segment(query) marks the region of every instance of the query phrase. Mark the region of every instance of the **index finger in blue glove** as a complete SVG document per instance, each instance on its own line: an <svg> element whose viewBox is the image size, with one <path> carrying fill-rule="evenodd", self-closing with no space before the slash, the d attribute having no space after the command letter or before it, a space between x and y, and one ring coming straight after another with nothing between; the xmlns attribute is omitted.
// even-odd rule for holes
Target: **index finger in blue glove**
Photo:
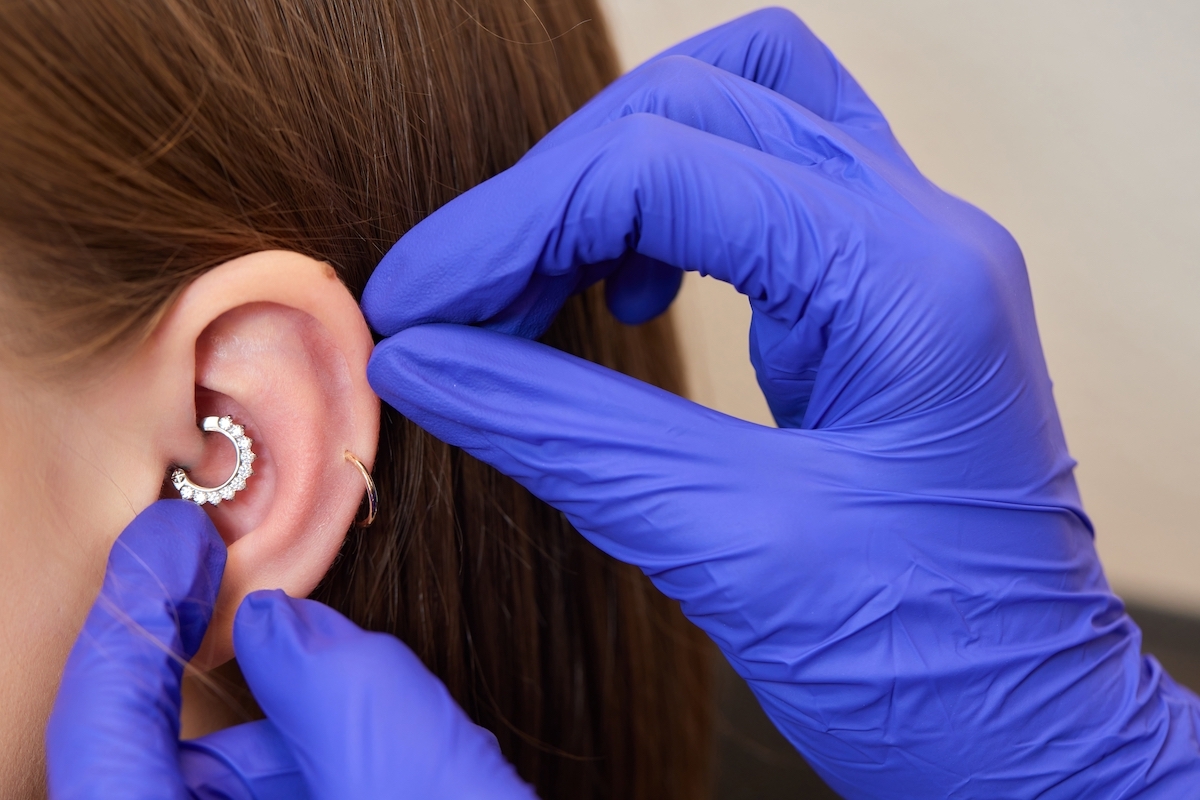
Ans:
<svg viewBox="0 0 1200 800"><path fill-rule="evenodd" d="M391 249L374 273L363 296L363 309L374 329L386 335L423 321L488 322L488 327L528 336L540 335L579 281L578 266L616 259L630 250L686 270L710 274L733 284L762 312L794 321L824 269L837 257L857 258L851 243L867 226L877 198L895 194L888 185L845 153L832 154L817 166L803 167L652 115L639 114L623 118L571 142L528 159L452 201L413 229ZM814 140L823 137L822 129L811 127ZM797 128L812 123L798 115Z"/></svg>
<svg viewBox="0 0 1200 800"><path fill-rule="evenodd" d="M618 81L552 132L531 152L540 153L559 144L570 146L570 139L619 118L638 113L652 113L800 164L812 164L844 152L863 149L853 138L831 123L820 124L813 114L786 97L729 72L684 55L656 59ZM590 267L580 276L585 284L604 277L607 304L615 316L628 324L638 324L659 315L672 303L683 277L677 269L642 254L631 251L616 261ZM823 129L821 136L813 136L813 129ZM798 125L795 117L809 117Z"/></svg>
<svg viewBox="0 0 1200 800"><path fill-rule="evenodd" d="M830 123L822 122L784 96L721 69L682 55L655 60L617 82L549 135L532 152L540 152L557 144L569 145L568 139L624 116L649 112L800 164L812 164L863 148L852 138ZM630 251L616 261L590 267L581 276L583 284L604 277L607 304L615 316L628 324L639 324L663 312L674 299L683 277L677 269L642 254ZM796 117L809 117L798 125ZM813 136L813 130L821 130L821 136Z"/></svg>
<svg viewBox="0 0 1200 800"><path fill-rule="evenodd" d="M784 8L774 7L759 10L691 38L663 52L655 59L679 55L694 58L753 81L785 96L831 122L843 125L870 127L887 126L883 115L841 63L796 14Z"/></svg>
<svg viewBox="0 0 1200 800"><path fill-rule="evenodd" d="M694 61L757 84L776 93L832 123L844 125L867 142L899 149L881 112L830 51L793 12L780 8L769 8L753 12L683 42L663 52L618 79L539 142L529 154L539 153L593 129L618 116L630 95L648 85L670 86L673 81L669 64ZM702 128L718 133L707 125Z"/></svg>
<svg viewBox="0 0 1200 800"><path fill-rule="evenodd" d="M127 800L189 797L179 770L177 747L179 732L180 684L185 662L193 656L207 628L225 564L226 548L205 513L193 504L178 500L157 502L137 516L112 546L103 586L65 666L62 682L46 731L49 790L54 800L121 797Z"/></svg>
<svg viewBox="0 0 1200 800"><path fill-rule="evenodd" d="M878 109L829 50L795 14L779 7L757 11L701 34L663 52L619 79L540 141L530 155L560 145L615 118L639 111L655 113L770 152L759 142L771 132L756 130L738 110L720 102L704 108L693 101L687 66L703 64L760 85L844 128L852 137L907 166L912 166ZM629 325L644 322L665 311L677 294L682 276L668 265L640 254L632 253L600 270L606 277L605 293L608 306L616 317Z"/></svg>
<svg viewBox="0 0 1200 800"><path fill-rule="evenodd" d="M801 165L813 165L830 158L862 159L879 163L879 157L838 127L784 96L741 77L691 58L676 56L656 60L621 80L555 130L568 130L574 138L623 117L641 113L653 114ZM571 142L552 133L545 141L570 146ZM533 154L542 153L553 148L538 146Z"/></svg>
<svg viewBox="0 0 1200 800"><path fill-rule="evenodd" d="M282 591L259 591L245 598L235 618L234 641L241 669L260 706L294 754L314 800L394 798L397 792L427 800L534 800L535 795L503 757L492 734L474 725L448 694L446 687L396 638L362 630L335 611L315 601L289 598Z"/></svg>

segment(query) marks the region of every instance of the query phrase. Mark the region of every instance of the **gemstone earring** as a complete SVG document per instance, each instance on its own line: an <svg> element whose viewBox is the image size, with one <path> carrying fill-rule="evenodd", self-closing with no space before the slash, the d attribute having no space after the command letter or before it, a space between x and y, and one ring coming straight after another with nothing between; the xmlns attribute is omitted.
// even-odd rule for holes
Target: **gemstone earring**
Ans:
<svg viewBox="0 0 1200 800"><path fill-rule="evenodd" d="M209 504L216 505L233 499L236 493L246 488L247 479L253 474L252 463L256 457L252 449L252 440L246 436L243 426L235 423L230 416L217 417L212 415L201 420L200 426L202 430L223 435L235 446L236 462L233 472L227 480L218 486L213 488L199 486L190 479L184 469L178 468L172 472L172 483L183 499L192 501L199 505Z"/></svg>

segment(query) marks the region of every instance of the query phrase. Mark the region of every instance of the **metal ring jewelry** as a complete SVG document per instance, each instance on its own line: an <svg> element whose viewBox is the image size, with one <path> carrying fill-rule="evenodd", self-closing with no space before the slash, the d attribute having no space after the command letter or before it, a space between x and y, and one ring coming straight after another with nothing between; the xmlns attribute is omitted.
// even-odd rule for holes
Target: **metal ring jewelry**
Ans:
<svg viewBox="0 0 1200 800"><path fill-rule="evenodd" d="M355 466L364 480L366 489L366 497L368 508L367 516L356 523L357 527L364 528L369 527L375 520L378 510L378 493L370 472L357 456L347 449L344 454L344 459Z"/></svg>
<svg viewBox="0 0 1200 800"><path fill-rule="evenodd" d="M252 447L252 440L246 436L243 426L235 423L230 416L217 417L212 415L201 420L200 427L203 431L222 434L235 446L236 462L233 472L228 479L217 487L203 487L193 482L183 468L175 468L171 477L174 487L179 491L181 498L192 501L199 505L209 504L216 505L233 499L236 493L246 488L247 479L253 474L252 463L256 457Z"/></svg>

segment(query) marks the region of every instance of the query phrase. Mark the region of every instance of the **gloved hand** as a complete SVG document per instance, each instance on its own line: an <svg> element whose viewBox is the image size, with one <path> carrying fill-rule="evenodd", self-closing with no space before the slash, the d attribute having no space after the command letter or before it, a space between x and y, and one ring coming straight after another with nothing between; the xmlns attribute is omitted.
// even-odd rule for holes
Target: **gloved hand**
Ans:
<svg viewBox="0 0 1200 800"><path fill-rule="evenodd" d="M180 682L184 663L195 653L207 627L225 563L225 548L205 513L192 503L161 500L139 515L119 537L111 552L104 584L70 655L47 731L48 789L53 800L190 798L194 800L331 800L335 798L491 798L530 800L535 795L503 758L493 736L470 722L442 685L401 642L387 635L364 632L333 610L314 601L290 599L280 591L253 593L242 604L235 619L234 640L243 674L268 719L242 725L196 740L179 742Z"/></svg>
<svg viewBox="0 0 1200 800"><path fill-rule="evenodd" d="M770 9L703 35L621 79L558 129L516 166L446 205L407 234L379 266L362 301L370 323L385 336L369 364L371 384L387 402L434 434L498 468L565 513L583 536L614 557L637 565L716 642L777 725L834 789L848 797L1185 797L1200 787L1200 701L1140 654L1140 633L1107 585L1079 498L1039 342L1024 261L1013 239L984 213L932 186L905 156L877 108L811 33L789 13ZM760 384L782 430L747 424L509 333L540 334L567 294L601 275L619 275L614 305L654 309L670 298L663 264L726 279L748 297L754 313L749 346ZM485 329L428 322L484 323Z"/></svg>

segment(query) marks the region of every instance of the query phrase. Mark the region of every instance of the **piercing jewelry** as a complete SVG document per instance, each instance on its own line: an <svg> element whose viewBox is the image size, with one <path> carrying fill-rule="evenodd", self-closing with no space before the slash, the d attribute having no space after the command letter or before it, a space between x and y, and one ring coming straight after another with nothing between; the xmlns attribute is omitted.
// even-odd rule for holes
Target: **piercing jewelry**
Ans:
<svg viewBox="0 0 1200 800"><path fill-rule="evenodd" d="M174 469L171 480L183 499L192 501L199 505L207 503L214 505L233 499L236 493L246 488L246 481L253 473L251 466L256 457L252 449L252 440L246 436L242 425L234 423L230 416L217 417L212 415L201 420L200 426L203 431L222 434L234 445L237 458L233 472L225 482L213 488L199 486L190 479L183 468Z"/></svg>
<svg viewBox="0 0 1200 800"><path fill-rule="evenodd" d="M363 528L370 526L375 519L378 511L378 497L376 487L370 474L366 467L354 454L347 450L344 454L345 460L352 463L358 470L365 481L368 506L368 516L356 525Z"/></svg>

